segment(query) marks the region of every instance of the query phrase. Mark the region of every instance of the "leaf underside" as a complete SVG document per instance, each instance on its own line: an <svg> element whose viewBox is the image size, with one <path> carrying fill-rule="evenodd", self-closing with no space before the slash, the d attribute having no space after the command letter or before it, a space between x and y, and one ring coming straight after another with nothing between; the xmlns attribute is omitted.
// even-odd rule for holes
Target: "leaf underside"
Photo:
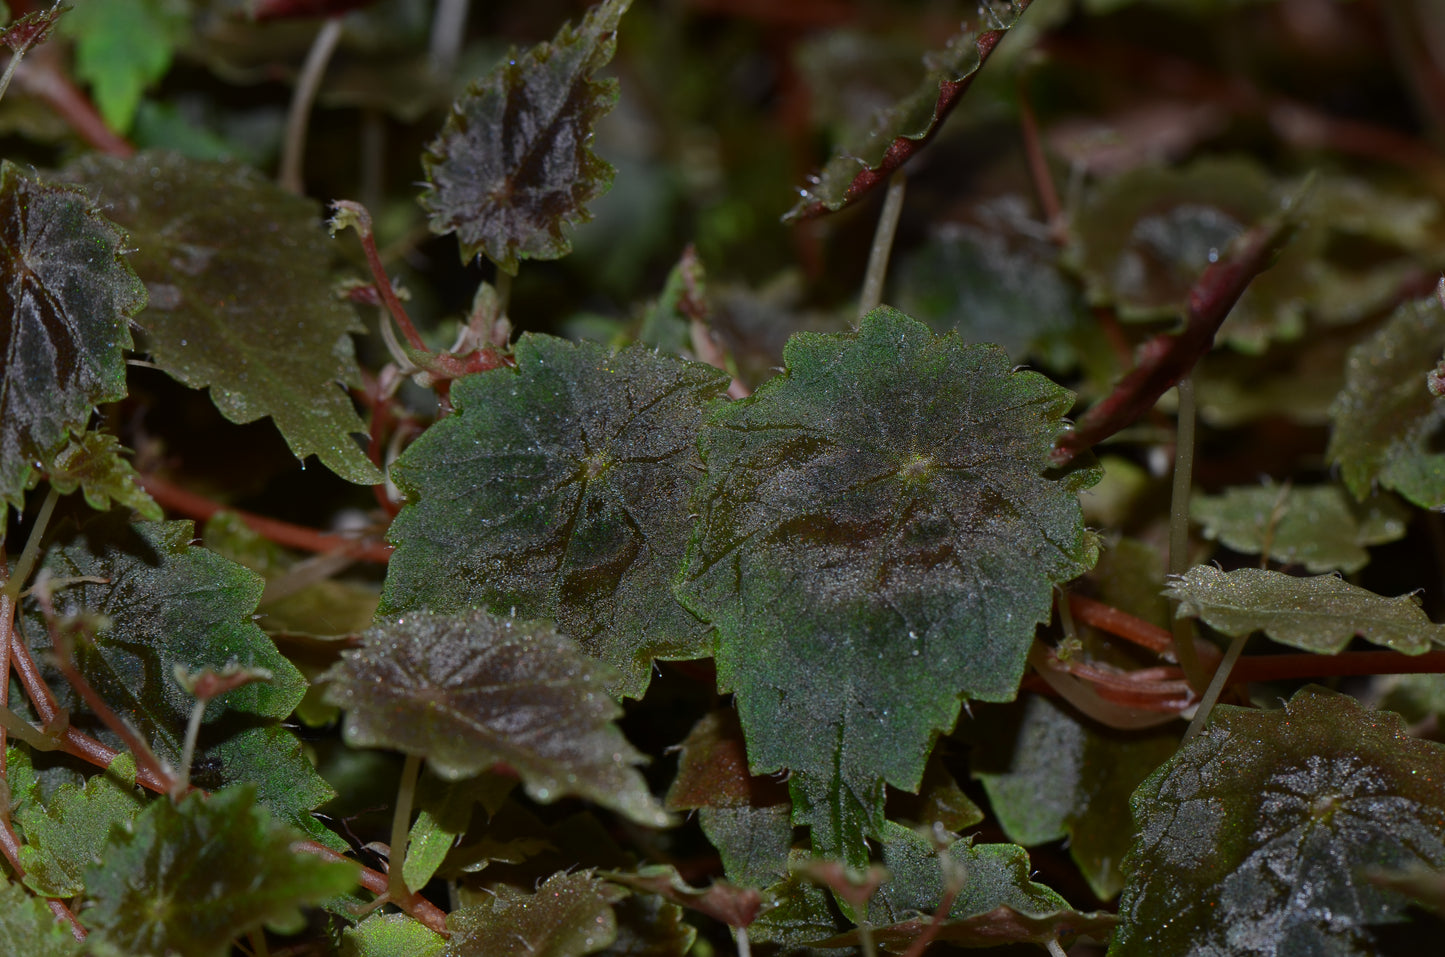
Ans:
<svg viewBox="0 0 1445 957"><path fill-rule="evenodd" d="M1445 626L1432 623L1412 595L1386 598L1332 575L1301 578L1266 569L1242 568L1226 573L1212 566L1196 566L1171 581L1164 594L1178 603L1178 614L1200 618L1220 631L1237 636L1259 630L1280 643L1322 654L1339 654L1355 636L1406 654L1421 654L1437 643L1445 642Z"/></svg>
<svg viewBox="0 0 1445 957"><path fill-rule="evenodd" d="M1439 783L1445 772L1445 749L1409 736L1397 714L1366 711L1348 697L1310 687L1297 693L1285 708L1268 712L1225 706L1216 707L1209 725L1139 787L1131 803L1138 837L1123 866L1128 882L1119 906L1122 922L1109 951L1111 957L1135 955L1306 954L1366 955L1382 952L1371 926L1406 920L1407 897L1369 883L1364 868L1445 867L1445 821Z"/></svg>
<svg viewBox="0 0 1445 957"><path fill-rule="evenodd" d="M152 361L190 388L209 388L213 403L231 422L246 423L270 415L298 458L313 454L344 480L375 485L383 479L351 436L366 430L343 387L361 383L350 333L362 330L351 307L331 295L330 253L316 203L287 192L249 168L230 162L193 161L176 154L152 151L127 159L89 155L66 168L63 177L82 183L111 203L107 213L128 231L136 251L130 259L149 291L149 305L137 320Z"/></svg>
<svg viewBox="0 0 1445 957"><path fill-rule="evenodd" d="M145 289L121 253L124 234L99 214L84 192L73 187L39 183L6 160L0 167L0 504L21 508L23 492L35 481L35 470L61 451L69 435L81 433L96 404L121 399L126 393L123 350L133 346L127 320L145 305Z"/></svg>
<svg viewBox="0 0 1445 957"><path fill-rule="evenodd" d="M615 170L589 148L595 124L617 102L617 81L594 77L614 56L617 24L632 0L606 0L590 9L579 26L565 25L553 40L517 54L514 50L492 74L475 84L455 104L441 133L422 157L429 187L420 198L434 233L457 232L464 262L484 255L503 270L515 276L520 258L557 259L572 249L562 227L585 222L592 217L585 206L610 188Z"/></svg>
<svg viewBox="0 0 1445 957"><path fill-rule="evenodd" d="M884 780L909 791L917 788L933 738L953 725L962 699L1009 700L1015 693L1036 624L1049 618L1052 585L1087 570L1095 558L1094 539L1083 530L1076 493L1098 478L1091 468L1045 476L1045 461L1072 396L1040 375L1014 371L1002 350L935 336L923 325L887 307L871 312L856 335L795 335L784 354L787 371L746 400L721 407L703 428L702 451L709 472L694 501L700 517L678 592L685 603L719 630L718 687L735 692L754 772L790 769L797 822L812 825L815 848L853 863L867 860L863 836L881 826Z"/></svg>
<svg viewBox="0 0 1445 957"><path fill-rule="evenodd" d="M463 906L448 917L448 928L453 933L445 951L445 957L581 957L607 947L616 939L617 928L612 905L626 893L584 872L553 875L532 894L504 885L480 903Z"/></svg>
<svg viewBox="0 0 1445 957"><path fill-rule="evenodd" d="M610 669L591 660L548 625L474 612L450 616L419 612L376 626L363 636L363 644L324 675L327 701L346 710L345 737L352 746L387 747L426 757L432 772L449 779L472 777L503 761L520 775L529 794L543 803L571 794L588 798L651 826L670 823L634 766L643 760L612 722L621 710L604 688Z"/></svg>
<svg viewBox="0 0 1445 957"><path fill-rule="evenodd" d="M447 613L477 607L553 621L589 653L620 671L619 693L640 698L648 684L654 659L703 658L713 650L707 628L672 598L672 585L691 531L690 497L702 473L696 438L704 414L729 386L726 373L636 347L613 354L598 345L525 334L516 344L516 370L503 368L458 380L451 389L455 411L412 444L394 466L393 476L410 500L389 531L397 548L389 565L380 613L395 614L420 607ZM436 575L439 562L450 572Z"/></svg>

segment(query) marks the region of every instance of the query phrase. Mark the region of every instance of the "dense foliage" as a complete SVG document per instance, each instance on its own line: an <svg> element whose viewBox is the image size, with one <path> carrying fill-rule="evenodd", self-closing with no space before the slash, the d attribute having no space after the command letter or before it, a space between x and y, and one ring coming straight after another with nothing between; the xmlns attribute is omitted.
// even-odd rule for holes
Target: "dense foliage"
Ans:
<svg viewBox="0 0 1445 957"><path fill-rule="evenodd" d="M1445 39L1428 0L994 0L965 4L864 0L619 0L478 4L441 0L72 0L71 7L11 3L0 104L0 647L7 678L0 707L0 951L41 957L264 954L414 957L1005 952L1168 955L1431 953L1445 909L1445 524L1445 108Z"/></svg>

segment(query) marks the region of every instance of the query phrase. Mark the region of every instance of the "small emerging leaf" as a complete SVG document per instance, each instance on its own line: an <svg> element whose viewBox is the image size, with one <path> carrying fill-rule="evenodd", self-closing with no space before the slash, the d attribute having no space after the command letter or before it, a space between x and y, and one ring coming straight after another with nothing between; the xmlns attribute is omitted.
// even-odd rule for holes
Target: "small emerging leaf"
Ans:
<svg viewBox="0 0 1445 957"><path fill-rule="evenodd" d="M73 5L70 14L60 20L62 33L75 39L75 75L90 84L95 102L110 129L123 133L130 130L145 89L163 77L170 67L175 47L184 38L189 20L188 7L170 0L84 0Z"/></svg>
<svg viewBox="0 0 1445 957"><path fill-rule="evenodd" d="M157 521L165 517L161 508L137 482L137 472L121 455L122 449L115 437L106 432L88 431L74 438L56 454L44 470L47 479L55 490L63 494L69 494L80 488L89 506L100 511L108 510L114 504L136 510L144 518Z"/></svg>
<svg viewBox="0 0 1445 957"><path fill-rule="evenodd" d="M595 124L617 102L617 82L594 77L613 57L617 24L632 0L604 0L589 10L579 27L564 26L554 39L520 54L513 50L492 74L472 86L454 105L446 124L423 158L429 186L421 198L433 233L457 232L464 262L484 254L505 272L515 275L521 258L557 259L572 250L562 227L590 220L586 205L610 188L614 170L589 148Z"/></svg>
<svg viewBox="0 0 1445 957"><path fill-rule="evenodd" d="M1164 594L1178 602L1178 614L1201 619L1220 631L1237 636L1260 630L1279 643L1322 654L1338 654L1356 636L1406 654L1422 654L1435 643L1445 643L1445 626L1431 623L1413 596L1383 597L1331 575L1303 579L1271 570L1243 568L1226 573L1213 566L1197 566L1172 580Z"/></svg>
<svg viewBox="0 0 1445 957"><path fill-rule="evenodd" d="M38 182L7 161L0 165L0 358L0 504L21 508L23 492L34 483L34 471L58 453L69 435L81 433L96 404L121 399L126 393L123 350L132 346L128 320L145 304L145 288L122 256L123 232L100 215L81 189Z"/></svg>
<svg viewBox="0 0 1445 957"><path fill-rule="evenodd" d="M342 938L342 957L441 957L446 946L446 939L408 914L389 914L375 913L359 923L344 930Z"/></svg>
<svg viewBox="0 0 1445 957"><path fill-rule="evenodd" d="M389 532L398 547L390 562L380 613L393 614L421 607L445 613L477 607L555 621L560 630L624 675L616 690L640 698L649 681L653 660L704 657L713 649L708 629L675 601L671 588L693 525L689 499L702 473L696 438L705 412L728 387L728 376L710 367L632 347L615 353L597 345L526 334L516 343L516 369L502 368L457 380L450 391L456 412L429 429L398 461L392 474L411 499ZM445 563L449 574L436 575L437 563Z"/></svg>
<svg viewBox="0 0 1445 957"><path fill-rule="evenodd" d="M472 777L503 761L519 773L530 796L545 803L571 793L593 800L649 825L664 826L670 820L649 793L634 765L643 760L612 722L621 710L605 690L609 670L585 657L574 644L544 624L497 617L478 611L454 617L417 612L370 629L358 650L348 652L320 680L330 682L326 700L346 710L345 738L352 746L392 748L425 757L432 772L450 779Z"/></svg>
<svg viewBox="0 0 1445 957"><path fill-rule="evenodd" d="M1316 688L1298 692L1284 709L1266 712L1229 706L1217 706L1207 727L1138 788L1131 803L1139 838L1122 866L1129 881L1119 905L1122 922L1109 951L1111 957L1138 955L1297 954L1368 955L1382 953L1371 926L1407 920L1405 896L1370 884L1366 868L1445 867L1445 810L1438 782L1445 776L1445 748L1410 737L1396 714L1364 711L1353 699Z"/></svg>
<svg viewBox="0 0 1445 957"><path fill-rule="evenodd" d="M194 792L176 805L164 799L152 801L130 829L115 831L102 859L86 870L85 884L92 905L83 912L95 953L104 957L169 957L172 953L196 957L220 957L230 952L231 939L264 926L295 930L304 922L299 906L331 897L356 886L356 865L327 861L291 850L297 833L276 823L255 802L254 789L243 786L223 790L206 797Z"/></svg>
<svg viewBox="0 0 1445 957"><path fill-rule="evenodd" d="M503 885L481 903L464 906L449 916L448 927L452 934L445 951L445 957L582 957L611 945L616 938L616 924L612 906L626 893L586 872L553 875L532 894Z"/></svg>
<svg viewBox="0 0 1445 957"><path fill-rule="evenodd" d="M1190 519L1203 525L1203 535L1245 555L1267 553L1272 560L1287 564L1302 564L1309 572L1357 571L1370 561L1365 547L1397 540L1406 533L1407 516L1397 503L1385 497L1364 504L1351 503L1342 489L1332 485L1281 488L1269 482L1262 486L1229 488L1219 496L1200 495L1190 498Z"/></svg>
<svg viewBox="0 0 1445 957"><path fill-rule="evenodd" d="M350 435L367 431L342 386L361 382L350 333L361 329L350 307L331 296L330 255L315 202L290 194L255 171L235 163L191 160L176 154L149 151L128 159L90 155L66 168L63 175L108 198L108 213L131 234L134 264L149 292L149 305L137 321L145 332L144 345L157 366L192 388L210 388L211 400L228 420L242 424L270 415L298 459L314 453L344 480L375 485L383 479Z"/></svg>

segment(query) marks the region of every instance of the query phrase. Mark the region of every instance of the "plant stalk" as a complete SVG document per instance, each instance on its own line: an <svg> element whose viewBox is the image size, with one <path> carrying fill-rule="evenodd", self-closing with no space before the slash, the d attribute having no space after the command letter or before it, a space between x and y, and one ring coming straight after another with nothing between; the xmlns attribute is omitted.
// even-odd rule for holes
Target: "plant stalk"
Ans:
<svg viewBox="0 0 1445 957"><path fill-rule="evenodd" d="M387 895L394 902L402 902L411 894L404 881L404 865L410 826L410 820L422 758L415 754L407 754L401 774L398 789L398 795L393 817L391 833L391 846L389 858Z"/></svg>
<svg viewBox="0 0 1445 957"><path fill-rule="evenodd" d="M1206 725L1209 715L1228 681L1231 673L1242 652L1248 636L1248 632L1233 639L1206 689L1194 716L1182 740L1187 742L1200 732Z"/></svg>
<svg viewBox="0 0 1445 957"><path fill-rule="evenodd" d="M890 177L884 203L875 232L861 294L858 314L860 318L875 309L881 302L891 251L902 209L906 183L906 174L900 169Z"/></svg>
<svg viewBox="0 0 1445 957"><path fill-rule="evenodd" d="M310 48L295 87L288 112L285 140L278 181L283 188L299 195L304 193L302 169L311 110L326 68L342 36L342 18L333 16L324 22Z"/></svg>
<svg viewBox="0 0 1445 957"><path fill-rule="evenodd" d="M3 591L4 597L13 605L17 602L38 558L45 531L60 496L57 490L51 487L42 503L29 536Z"/></svg>
<svg viewBox="0 0 1445 957"><path fill-rule="evenodd" d="M1182 575L1189 566L1189 513L1195 440L1195 400L1192 375L1185 375L1177 384L1179 403L1170 520L1169 570L1171 575ZM1173 652L1191 687L1198 691L1206 685L1204 673L1194 646L1193 620L1176 615L1173 621Z"/></svg>

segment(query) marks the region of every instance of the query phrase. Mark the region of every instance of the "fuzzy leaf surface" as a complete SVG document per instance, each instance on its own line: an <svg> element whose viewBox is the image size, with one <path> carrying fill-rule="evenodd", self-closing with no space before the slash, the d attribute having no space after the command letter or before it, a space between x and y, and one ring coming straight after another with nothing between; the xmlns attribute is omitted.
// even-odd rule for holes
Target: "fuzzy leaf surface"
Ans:
<svg viewBox="0 0 1445 957"><path fill-rule="evenodd" d="M218 671L232 663L271 671L273 681L250 684L215 698L206 709L207 725L218 720L228 711L277 720L289 715L305 692L305 680L250 618L263 586L255 574L205 549L190 545L194 527L187 521L127 524L103 516L50 548L43 563L58 580L78 580L55 592L54 602L60 615L92 612L104 616L110 625L74 648L78 667L94 688L168 760L176 761L194 699L173 679L175 665L193 673L208 667ZM38 609L28 608L23 628L32 648L44 652L51 643ZM83 708L58 673L50 680L64 707Z"/></svg>
<svg viewBox="0 0 1445 957"><path fill-rule="evenodd" d="M626 892L585 872L553 875L532 894L504 884L497 888L494 895L479 903L465 906L449 915L448 928L452 933L444 957L580 957L607 948L616 939L616 922L612 907Z"/></svg>
<svg viewBox="0 0 1445 957"><path fill-rule="evenodd" d="M1385 598L1331 574L1303 579L1267 569L1242 568L1226 573L1213 566L1196 566L1171 581L1164 594L1178 602L1178 614L1200 618L1218 630L1236 636L1261 630L1273 640L1307 651L1330 655L1342 651L1355 636L1406 654L1422 654L1435 643L1445 643L1445 625L1432 624L1413 595Z"/></svg>
<svg viewBox="0 0 1445 957"><path fill-rule="evenodd" d="M519 55L514 49L489 76L471 86L453 106L444 128L422 158L429 186L420 198L434 233L457 232L464 262L483 255L514 276L522 258L557 259L572 250L562 227L591 220L586 205L610 189L615 170L590 149L594 125L617 101L617 81L595 77L615 52L617 25L631 0L604 0L590 9L579 26L565 25L551 42L540 44Z"/></svg>
<svg viewBox="0 0 1445 957"><path fill-rule="evenodd" d="M1015 371L998 347L966 345L955 336L936 337L922 324L886 307L871 312L854 335L797 334L783 353L788 370L745 400L721 407L704 428L701 448L709 473L695 500L700 519L678 591L682 600L719 630L718 687L736 693L751 766L757 774L790 768L796 822L812 825L815 848L855 865L866 858L862 836L881 827L883 782L916 790L934 736L953 726L962 699L1009 700L1015 694L1036 624L1049 618L1052 584L1074 577L1094 563L1096 544L1083 527L1076 493L1098 478L1089 467L1047 476L1045 461L1072 396L1039 374Z"/></svg>
<svg viewBox="0 0 1445 957"><path fill-rule="evenodd" d="M243 786L219 791L206 798L195 792L176 805L166 800L153 800L127 831L116 831L100 862L88 869L84 880L92 903L85 913L94 952L105 957L164 957L178 953L193 957L219 957L230 952L231 939L264 926L295 930L305 922L299 906L331 897L355 886L357 870L353 864L327 861L290 850L297 833L276 823L255 801L253 788Z"/></svg>
<svg viewBox="0 0 1445 957"><path fill-rule="evenodd" d="M1190 499L1190 518L1202 526L1204 536L1244 554L1260 554L1266 551L1271 559L1286 564L1299 564L1315 574L1332 571L1356 572L1369 562L1368 546L1398 540L1406 534L1408 514L1389 498L1378 498L1366 503L1354 503L1343 490L1333 485L1281 488L1271 482L1261 486L1228 488L1221 495L1196 495Z"/></svg>
<svg viewBox="0 0 1445 957"><path fill-rule="evenodd" d="M349 652L320 679L330 683L326 700L346 710L345 737L351 746L388 748L425 756L432 772L449 779L472 777L503 761L517 771L531 797L546 803L568 794L582 796L650 825L665 825L669 818L651 796L636 766L642 759L612 722L622 711L605 689L610 670L584 656L575 644L547 625L475 612L451 616L419 612L374 628L364 634L362 648Z"/></svg>
<svg viewBox="0 0 1445 957"><path fill-rule="evenodd" d="M258 723L237 721L239 730L203 747L192 770L192 784L210 790L243 783L255 787L257 802L279 819L303 832L306 836L339 851L347 851L348 845L310 813L335 798L336 792L319 773L305 753L301 742L293 732L275 722Z"/></svg>
<svg viewBox="0 0 1445 957"><path fill-rule="evenodd" d="M374 913L364 920L346 929L342 937L342 957L441 957L446 945L446 939L407 914L398 913L392 914Z"/></svg>
<svg viewBox="0 0 1445 957"><path fill-rule="evenodd" d="M1407 897L1370 884L1363 869L1445 866L1445 816L1438 782L1445 773L1445 748L1409 736L1397 714L1366 711L1350 698L1310 687L1297 693L1284 709L1266 712L1220 705L1206 728L1141 785L1131 802L1138 838L1123 866L1128 882L1119 905L1122 923L1109 950L1111 957L1139 954L1372 954L1381 952L1370 926L1406 920Z"/></svg>
<svg viewBox="0 0 1445 957"><path fill-rule="evenodd" d="M1445 503L1445 454L1434 450L1445 425L1445 400L1431 394L1426 380L1445 348L1445 309L1433 298L1401 306L1384 326L1350 351L1346 367L1346 383L1331 409L1333 430L1326 455L1340 468L1343 481L1357 499L1364 499L1377 484L1394 490L1421 507L1432 508Z"/></svg>
<svg viewBox="0 0 1445 957"><path fill-rule="evenodd" d="M66 168L63 175L108 198L108 214L130 233L134 265L149 291L149 305L138 319L151 360L190 388L209 388L212 401L228 420L242 424L270 415L298 459L313 454L345 480L372 485L383 479L350 435L366 431L342 386L360 384L360 375L349 333L362 329L351 308L331 295L330 251L315 202L292 195L253 170L235 163L191 160L176 154L152 151L127 159L89 155Z"/></svg>
<svg viewBox="0 0 1445 957"><path fill-rule="evenodd" d="M7 882L0 889L0 953L33 957L81 957L83 943L76 940L68 926L57 919L44 900L29 893L20 884Z"/></svg>
<svg viewBox="0 0 1445 957"><path fill-rule="evenodd" d="M104 432L88 431L73 438L58 452L44 469L46 477L52 487L62 494L70 494L80 488L87 503L96 510L105 511L114 505L134 509L143 517L152 521L164 518L163 510L138 483L136 470L121 456L123 450L114 436Z"/></svg>
<svg viewBox="0 0 1445 957"><path fill-rule="evenodd" d="M100 215L85 193L75 188L40 183L7 161L0 165L0 504L21 508L23 491L33 484L35 467L52 459L70 434L81 432L96 404L121 399L126 393L123 350L133 346L127 322L146 303L145 289L121 253L125 234Z"/></svg>
<svg viewBox="0 0 1445 957"><path fill-rule="evenodd" d="M697 930L685 920L682 908L655 895L631 895L613 906L618 931L613 943L598 953L603 957L683 957L690 952L697 937Z"/></svg>
<svg viewBox="0 0 1445 957"><path fill-rule="evenodd" d="M615 354L597 345L528 334L517 341L515 370L503 368L457 380L450 393L456 410L411 445L392 470L410 500L389 531L397 547L390 564L380 612L388 615L422 607L445 613L477 607L555 621L561 631L622 673L619 692L640 698L648 683L654 659L705 657L713 649L704 625L673 599L672 588L692 528L690 498L702 474L696 439L706 410L728 388L729 376L707 366L632 347ZM447 575L435 574L439 563L450 569Z"/></svg>
<svg viewBox="0 0 1445 957"><path fill-rule="evenodd" d="M44 897L70 898L84 892L83 873L96 861L107 844L112 826L126 827L140 812L144 804L134 785L134 762L127 753L115 759L106 773L93 775L82 787L62 784L43 804L29 803L15 816L25 832L25 843L20 849L21 861L26 870L24 884Z"/></svg>
<svg viewBox="0 0 1445 957"><path fill-rule="evenodd" d="M822 170L799 190L800 198L784 219L795 220L812 218L844 208L881 183L932 139L1003 36L1016 24L1030 0L1010 0L980 5L976 18L948 41L947 47L924 58L928 74L913 92L877 114L870 128L839 146Z"/></svg>

